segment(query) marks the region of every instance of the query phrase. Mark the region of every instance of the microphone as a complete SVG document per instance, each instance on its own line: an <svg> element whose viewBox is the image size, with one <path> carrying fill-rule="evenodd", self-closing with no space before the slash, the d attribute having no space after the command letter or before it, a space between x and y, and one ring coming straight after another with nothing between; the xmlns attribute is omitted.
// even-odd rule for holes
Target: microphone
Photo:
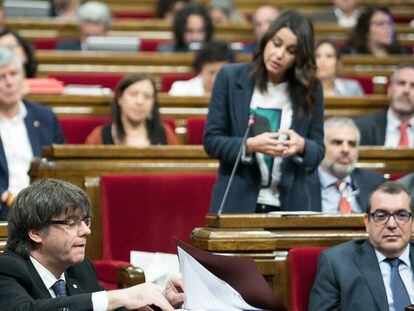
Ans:
<svg viewBox="0 0 414 311"><path fill-rule="evenodd" d="M250 113L248 122L246 130L244 134L240 148L232 171L228 182L222 199L220 205L217 215L221 215L230 189L233 181L236 170L238 167L240 161L244 146L250 131L251 127L255 122L255 111L254 111Z"/></svg>

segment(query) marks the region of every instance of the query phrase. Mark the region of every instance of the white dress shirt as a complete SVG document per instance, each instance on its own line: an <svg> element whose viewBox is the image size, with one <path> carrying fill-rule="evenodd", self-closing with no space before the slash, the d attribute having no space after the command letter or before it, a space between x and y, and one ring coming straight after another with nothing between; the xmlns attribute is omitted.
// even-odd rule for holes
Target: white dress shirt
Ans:
<svg viewBox="0 0 414 311"><path fill-rule="evenodd" d="M16 195L21 190L29 186L30 180L28 174L31 161L33 158L33 153L26 126L24 120L27 115L27 111L23 103L19 102L19 113L11 119L8 119L0 116L0 137L3 145L9 176L9 186L8 190Z"/></svg>
<svg viewBox="0 0 414 311"><path fill-rule="evenodd" d="M414 303L414 280L413 271L411 266L410 255L410 247L409 244L399 258L402 262L398 267L400 275L409 295L411 303ZM389 263L385 261L386 257L381 253L377 250L375 250L376 255L378 260L381 272L385 287L387 298L389 305L389 311L395 311L394 304L391 287L391 279L390 281L391 273L391 268Z"/></svg>
<svg viewBox="0 0 414 311"><path fill-rule="evenodd" d="M198 75L197 76L189 80L183 81L176 81L173 83L169 92L169 95L174 96L204 96L205 92L202 77Z"/></svg>
<svg viewBox="0 0 414 311"><path fill-rule="evenodd" d="M355 10L351 16L349 18L348 16L344 14L342 10L336 7L333 8L335 14L337 18L337 22L339 26L348 27L354 27L356 24L359 14L358 10Z"/></svg>
<svg viewBox="0 0 414 311"><path fill-rule="evenodd" d="M62 279L66 282L65 275L64 273L57 279L51 272L34 258L30 255L30 259L35 268L42 280L49 292L52 298L56 298L55 292L53 291L52 287L58 279ZM106 291L96 292L92 293L93 311L106 311L108 306L108 299Z"/></svg>
<svg viewBox="0 0 414 311"><path fill-rule="evenodd" d="M386 131L385 142L384 146L390 148L397 148L401 136L401 132L399 128L401 121L394 115L390 109L388 109L387 114L387 124ZM414 147L414 116L409 121L410 126L407 128L407 132L409 143L409 147Z"/></svg>

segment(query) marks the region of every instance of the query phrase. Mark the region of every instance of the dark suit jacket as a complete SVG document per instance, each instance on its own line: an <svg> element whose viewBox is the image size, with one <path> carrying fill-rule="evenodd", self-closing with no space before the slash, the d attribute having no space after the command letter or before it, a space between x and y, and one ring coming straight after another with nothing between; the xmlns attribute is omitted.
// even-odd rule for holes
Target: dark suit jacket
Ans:
<svg viewBox="0 0 414 311"><path fill-rule="evenodd" d="M27 115L24 121L26 126L34 157L41 157L42 147L53 144L61 144L66 143L57 119L54 113L48 108L39 104L24 102L24 104L27 110ZM0 138L0 194L4 191L8 189L9 184L9 175L7 163L2 143ZM0 214L2 214L1 210Z"/></svg>
<svg viewBox="0 0 414 311"><path fill-rule="evenodd" d="M376 145L383 146L385 143L385 139L387 123L387 110L382 110L382 111L372 114L360 117L355 120L355 122L360 131L361 137L360 145Z"/></svg>
<svg viewBox="0 0 414 311"><path fill-rule="evenodd" d="M315 13L310 16L313 22L324 23L336 23L338 22L337 17L334 12L333 7L331 7L328 11L318 12Z"/></svg>
<svg viewBox="0 0 414 311"><path fill-rule="evenodd" d="M69 50L80 51L81 49L81 43L79 39L74 39L70 40L61 40L57 42L55 49L58 50Z"/></svg>
<svg viewBox="0 0 414 311"><path fill-rule="evenodd" d="M217 180L213 190L210 212L217 212L237 156L248 121L250 105L254 87L250 72L250 64L230 64L222 67L216 79L210 102L204 138L204 148L209 155L220 160L220 165ZM307 115L299 121L294 107L293 112L292 129L306 139L305 153L302 161L296 156L283 159L281 170L282 174L279 187L281 203L281 209L289 211L298 210L311 210L307 182L307 176L317 168L324 154L323 137L323 101L321 87L316 96L316 106L311 116ZM250 163L240 163L233 181L223 213L255 213L257 198L261 185L261 178L258 166L255 160Z"/></svg>
<svg viewBox="0 0 414 311"><path fill-rule="evenodd" d="M388 311L389 309L385 288L380 269L374 250L369 241L364 239L347 242L321 252L318 263L318 272L311 292L309 306L309 311L333 311L337 310L346 311L362 310L367 311ZM410 244L410 257L412 268L414 265L414 247Z"/></svg>
<svg viewBox="0 0 414 311"><path fill-rule="evenodd" d="M352 189L359 190L359 194L357 195L356 199L362 211L364 211L368 200L369 194L374 187L379 184L385 181L383 174L375 171L367 170L357 168L353 170L350 176ZM322 207L321 202L321 184L320 184L318 171L315 171L315 175L308 179L309 183L309 189L312 194L311 198L313 211L321 211Z"/></svg>
<svg viewBox="0 0 414 311"><path fill-rule="evenodd" d="M53 311L62 310L83 311L92 310L92 306L91 293L106 289L97 283L96 273L91 262L86 257L83 262L70 267L65 273L68 295L68 297L61 297L52 299L49 292L30 260L31 259L24 259L18 255L10 251L6 250L2 257L0 255L0 310L4 311L11 310L23 310L27 311L32 310Z"/></svg>

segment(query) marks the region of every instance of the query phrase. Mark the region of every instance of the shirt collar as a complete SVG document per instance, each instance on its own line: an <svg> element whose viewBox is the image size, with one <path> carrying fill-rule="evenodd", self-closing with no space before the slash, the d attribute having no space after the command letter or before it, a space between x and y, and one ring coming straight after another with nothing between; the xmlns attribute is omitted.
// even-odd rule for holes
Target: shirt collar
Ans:
<svg viewBox="0 0 414 311"><path fill-rule="evenodd" d="M407 244L406 248L405 249L401 255L398 258L402 261L411 269L410 252L410 244ZM382 254L381 252L376 249L375 250L376 255L379 263L383 262L387 257Z"/></svg>
<svg viewBox="0 0 414 311"><path fill-rule="evenodd" d="M41 278L47 289L49 289L55 284L58 279L45 267L34 258L35 257L30 256L30 259L36 270ZM66 282L65 276L63 272L62 275L58 278L63 280Z"/></svg>
<svg viewBox="0 0 414 311"><path fill-rule="evenodd" d="M318 170L319 178L322 190L329 187L336 183L339 179L331 174L324 171L319 165ZM344 178L340 180L342 180L346 182L349 186L351 183L351 179L350 175L348 175Z"/></svg>
<svg viewBox="0 0 414 311"><path fill-rule="evenodd" d="M22 121L26 118L27 114L27 110L25 106L21 100L18 104L19 109L18 114L11 119L6 119L0 116L0 122L20 122Z"/></svg>
<svg viewBox="0 0 414 311"><path fill-rule="evenodd" d="M389 125L389 128L394 129L398 129L399 125L400 127L401 122L394 114L391 110L392 109L388 109L387 114L387 128ZM414 117L411 117L408 122L413 129L414 127Z"/></svg>

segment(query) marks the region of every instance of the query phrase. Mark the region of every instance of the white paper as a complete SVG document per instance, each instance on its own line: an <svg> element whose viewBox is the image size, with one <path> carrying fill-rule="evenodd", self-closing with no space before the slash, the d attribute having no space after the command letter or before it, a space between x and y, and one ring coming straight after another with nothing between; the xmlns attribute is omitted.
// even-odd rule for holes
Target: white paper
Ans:
<svg viewBox="0 0 414 311"><path fill-rule="evenodd" d="M173 254L161 253L146 252L134 251L130 251L130 261L132 265L142 268L145 274L146 281L165 287L168 281L172 275L179 273L179 264L177 255Z"/></svg>
<svg viewBox="0 0 414 311"><path fill-rule="evenodd" d="M246 303L239 293L227 283L217 277L209 271L190 255L181 248L177 246L179 257L180 269L184 279L184 291L186 294L186 299L183 306L184 310L224 310L228 311L247 310L260 310Z"/></svg>

